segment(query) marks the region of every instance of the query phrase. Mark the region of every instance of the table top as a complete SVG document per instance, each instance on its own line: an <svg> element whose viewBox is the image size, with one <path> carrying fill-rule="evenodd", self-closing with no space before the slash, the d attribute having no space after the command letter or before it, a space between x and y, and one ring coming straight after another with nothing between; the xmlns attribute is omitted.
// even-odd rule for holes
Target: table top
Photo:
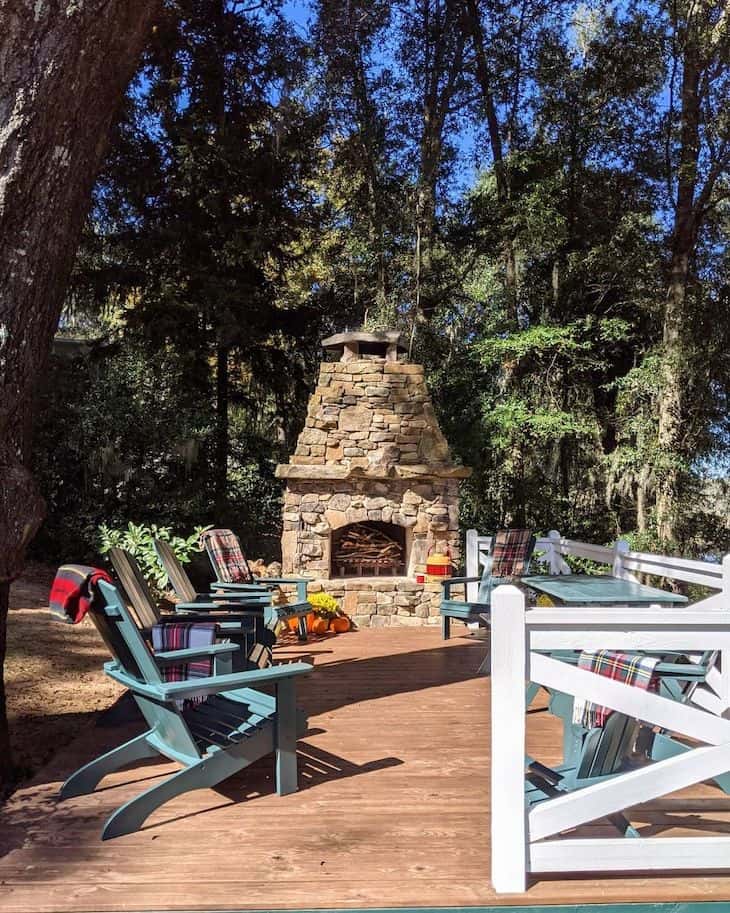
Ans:
<svg viewBox="0 0 730 913"><path fill-rule="evenodd" d="M600 604L667 604L685 603L689 600L685 596L611 576L570 574L572 575L547 575L522 577L520 583L549 596L564 604L577 604L581 605Z"/></svg>

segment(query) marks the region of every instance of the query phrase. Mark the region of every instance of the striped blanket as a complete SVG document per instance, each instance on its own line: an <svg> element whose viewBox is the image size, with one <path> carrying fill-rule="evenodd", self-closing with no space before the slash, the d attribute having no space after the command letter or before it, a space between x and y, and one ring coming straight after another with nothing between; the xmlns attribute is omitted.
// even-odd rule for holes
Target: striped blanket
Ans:
<svg viewBox="0 0 730 913"><path fill-rule="evenodd" d="M494 538L493 546L491 550L492 563L490 572L492 577L518 577L524 575L528 569L535 543L535 537L530 529L507 529L497 531Z"/></svg>
<svg viewBox="0 0 730 913"><path fill-rule="evenodd" d="M226 583L254 583L254 578L240 545L238 537L229 529L212 529L203 533L201 537L201 543L206 549L215 567L219 580Z"/></svg>
<svg viewBox="0 0 730 913"><path fill-rule="evenodd" d="M646 690L656 690L656 682L654 671L659 659L641 654L624 653L603 650L599 651L583 651L579 656L578 667L621 682ZM614 710L577 697L574 701L573 716L573 723L589 728L603 727Z"/></svg>
<svg viewBox="0 0 730 913"><path fill-rule="evenodd" d="M112 579L105 570L88 566L69 564L59 567L53 582L49 598L49 610L53 618L68 624L77 624L82 621L98 594L96 584L101 580L111 583Z"/></svg>
<svg viewBox="0 0 730 913"><path fill-rule="evenodd" d="M176 623L160 624L152 626L152 641L154 652L160 652L178 650L209 646L215 642L219 627L214 623ZM204 678L213 675L213 657L206 657L184 663L165 665L161 667L161 675L165 682L178 682L196 678Z"/></svg>

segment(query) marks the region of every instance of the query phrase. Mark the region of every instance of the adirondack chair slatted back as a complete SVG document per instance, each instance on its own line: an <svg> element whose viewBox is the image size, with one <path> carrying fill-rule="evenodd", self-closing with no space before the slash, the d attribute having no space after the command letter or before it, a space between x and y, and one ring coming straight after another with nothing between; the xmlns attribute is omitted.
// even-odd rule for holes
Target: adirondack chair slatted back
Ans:
<svg viewBox="0 0 730 913"><path fill-rule="evenodd" d="M130 602L140 624L144 628L150 628L159 621L159 614L156 610L156 604L136 559L124 549L113 546L109 551L109 557L116 575L120 582L122 587Z"/></svg>
<svg viewBox="0 0 730 913"><path fill-rule="evenodd" d="M106 605L102 607L92 606L88 614L102 639L110 654L130 676L141 682L145 682L145 676L124 639L112 621Z"/></svg>
<svg viewBox="0 0 730 913"><path fill-rule="evenodd" d="M105 605L90 612L93 621L115 660L122 671L142 684L159 685L163 680L153 655L117 588L102 581L99 586ZM154 740L156 748L167 756L177 760L201 757L199 747L188 726L179 707L172 701L163 702L132 691L134 699L151 729L155 730L160 738Z"/></svg>
<svg viewBox="0 0 730 913"><path fill-rule="evenodd" d="M620 713L613 713L602 728L588 731L580 770L578 772L578 778L592 778L611 775L617 772L625 763L640 727L638 722Z"/></svg>
<svg viewBox="0 0 730 913"><path fill-rule="evenodd" d="M227 583L254 583L254 577L241 547L239 539L231 529L212 529L203 533L201 539L219 581Z"/></svg>
<svg viewBox="0 0 730 913"><path fill-rule="evenodd" d="M180 600L184 602L194 602L197 594L183 566L174 553L168 542L157 539L154 543L155 550L173 589Z"/></svg>
<svg viewBox="0 0 730 913"><path fill-rule="evenodd" d="M478 603L489 605L493 588L498 584L508 582L511 578L521 576L527 572L534 549L536 540L532 531L525 529L498 530L492 540L490 555L485 557L477 599Z"/></svg>

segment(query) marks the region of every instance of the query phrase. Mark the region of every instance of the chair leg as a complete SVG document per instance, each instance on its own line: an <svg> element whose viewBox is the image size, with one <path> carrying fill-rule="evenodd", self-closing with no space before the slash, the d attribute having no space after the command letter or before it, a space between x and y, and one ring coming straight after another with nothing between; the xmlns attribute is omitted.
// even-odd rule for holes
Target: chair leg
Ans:
<svg viewBox="0 0 730 913"><path fill-rule="evenodd" d="M107 820L102 832L102 841L137 831L151 813L164 804L179 795L192 790L214 786L246 765L246 761L236 764L226 753L220 752L217 756L204 758L177 772L161 783L150 788L117 809Z"/></svg>
<svg viewBox="0 0 730 913"><path fill-rule="evenodd" d="M529 709L533 701L539 692L541 687L540 685L533 682L529 682L526 688L526 694L525 703L526 709Z"/></svg>
<svg viewBox="0 0 730 913"><path fill-rule="evenodd" d="M295 701L295 684L293 679L283 680L277 684L276 743L275 753L276 759L276 783L277 793L281 796L298 791L296 746L297 738L297 711Z"/></svg>
<svg viewBox="0 0 730 913"><path fill-rule="evenodd" d="M105 775L134 761L156 756L158 752L147 743L148 731L90 762L82 767L69 777L62 786L59 794L61 799L65 799L91 793Z"/></svg>
<svg viewBox="0 0 730 913"><path fill-rule="evenodd" d="M450 617L446 615L442 615L442 634L443 640L448 640L450 637Z"/></svg>
<svg viewBox="0 0 730 913"><path fill-rule="evenodd" d="M306 616L300 615L298 619L298 640L301 642L307 642L307 629Z"/></svg>

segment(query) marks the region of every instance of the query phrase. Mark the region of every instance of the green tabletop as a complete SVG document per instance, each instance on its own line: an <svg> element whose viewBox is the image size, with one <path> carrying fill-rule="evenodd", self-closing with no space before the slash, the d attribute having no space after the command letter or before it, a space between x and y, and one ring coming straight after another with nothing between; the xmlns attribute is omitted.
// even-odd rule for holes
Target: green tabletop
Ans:
<svg viewBox="0 0 730 913"><path fill-rule="evenodd" d="M597 604L666 604L687 603L687 597L630 581L608 576L577 575L537 576L528 576L521 579L523 585L549 596L562 604L576 604L580 605Z"/></svg>

